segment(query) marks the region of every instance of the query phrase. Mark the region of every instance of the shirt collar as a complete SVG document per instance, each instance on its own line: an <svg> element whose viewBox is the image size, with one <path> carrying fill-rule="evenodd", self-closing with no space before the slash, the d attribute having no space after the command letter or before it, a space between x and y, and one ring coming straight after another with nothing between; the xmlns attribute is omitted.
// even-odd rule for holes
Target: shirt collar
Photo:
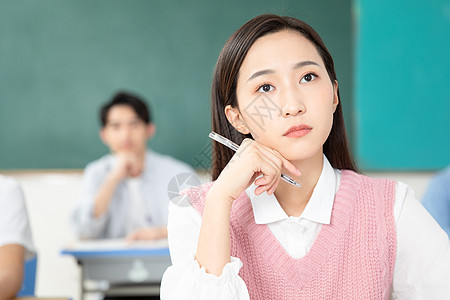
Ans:
<svg viewBox="0 0 450 300"><path fill-rule="evenodd" d="M340 174L338 170L333 169L325 155L323 157L323 166L321 174L309 201L300 217L315 222L325 224L329 224L337 186L337 176ZM246 192L251 201L253 209L256 224L266 224L283 220L289 218L273 194L269 195L265 192L257 197L254 193L257 185L253 184L246 190Z"/></svg>

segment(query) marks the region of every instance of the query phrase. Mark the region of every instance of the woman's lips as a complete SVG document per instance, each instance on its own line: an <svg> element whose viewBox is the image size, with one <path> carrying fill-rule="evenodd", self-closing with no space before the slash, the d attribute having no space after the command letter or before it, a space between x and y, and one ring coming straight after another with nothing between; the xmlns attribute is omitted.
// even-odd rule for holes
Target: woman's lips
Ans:
<svg viewBox="0 0 450 300"><path fill-rule="evenodd" d="M312 128L310 126L302 124L303 125L293 126L284 134L284 136L292 138L302 137L306 135L311 132Z"/></svg>

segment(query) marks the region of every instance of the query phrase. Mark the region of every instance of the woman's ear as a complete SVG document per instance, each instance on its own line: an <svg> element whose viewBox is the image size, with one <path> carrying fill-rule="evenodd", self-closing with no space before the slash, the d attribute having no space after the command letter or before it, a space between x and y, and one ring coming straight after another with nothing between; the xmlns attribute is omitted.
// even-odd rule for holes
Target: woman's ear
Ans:
<svg viewBox="0 0 450 300"><path fill-rule="evenodd" d="M338 82L336 79L333 85L333 113L335 112L337 107L339 103L338 90Z"/></svg>
<svg viewBox="0 0 450 300"><path fill-rule="evenodd" d="M245 124L242 118L242 116L238 109L231 106L232 105L227 105L225 108L225 114L228 120L233 127L238 131L243 134L248 134L251 132L250 131Z"/></svg>

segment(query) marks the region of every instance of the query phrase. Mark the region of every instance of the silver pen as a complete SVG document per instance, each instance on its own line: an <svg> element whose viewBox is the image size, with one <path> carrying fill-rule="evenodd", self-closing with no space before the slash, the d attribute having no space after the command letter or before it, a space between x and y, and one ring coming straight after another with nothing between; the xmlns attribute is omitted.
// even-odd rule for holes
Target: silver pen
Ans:
<svg viewBox="0 0 450 300"><path fill-rule="evenodd" d="M220 135L212 131L209 135L210 138L218 142L236 152L239 148L239 146L235 143ZM302 188L302 186L290 177L288 175L282 174L281 175L281 179L288 183L289 183L298 187Z"/></svg>

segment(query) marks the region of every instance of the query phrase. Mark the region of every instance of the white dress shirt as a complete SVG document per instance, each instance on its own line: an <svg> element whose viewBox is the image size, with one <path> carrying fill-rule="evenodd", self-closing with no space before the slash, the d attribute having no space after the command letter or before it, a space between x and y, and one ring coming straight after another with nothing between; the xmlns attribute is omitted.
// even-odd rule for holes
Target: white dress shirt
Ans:
<svg viewBox="0 0 450 300"><path fill-rule="evenodd" d="M391 299L450 299L450 242L446 234L417 200L412 189L403 183L397 182L394 209L397 234L397 251ZM168 240L173 265L166 270L161 285L161 299L249 299L248 291L244 281L238 275L242 263L239 258L231 257L231 262L226 265L220 277L208 273L194 261L201 223L201 215L190 205L176 205L177 201L172 201L169 207ZM325 155L323 169L309 202L300 216L288 216L281 207L275 196L264 193L258 196L254 195L255 184L246 191L251 201L256 224L266 224L283 247L293 258L301 258L309 251L322 225L330 223L334 199L340 183L341 171L332 168ZM185 199L182 203L187 203Z"/></svg>
<svg viewBox="0 0 450 300"><path fill-rule="evenodd" d="M149 214L147 213L147 209L144 197L140 192L140 188L139 188L142 184L142 180L141 176L136 178L130 178L126 180L126 182L130 192L130 199L129 197L130 208L128 216L127 232L132 232L141 228L145 228L149 224L151 224L152 220L149 220Z"/></svg>
<svg viewBox="0 0 450 300"><path fill-rule="evenodd" d="M191 174L195 172L190 166L169 156L160 154L152 150L146 152L144 171L138 178L127 178L121 181L117 187L110 202L106 213L96 219L93 215L95 197L102 184L117 162L117 156L109 154L87 165L82 180L80 198L72 217L72 224L76 235L80 238L118 238L123 237L140 227L165 226L168 218L169 192L169 183L178 175L187 173Z"/></svg>
<svg viewBox="0 0 450 300"><path fill-rule="evenodd" d="M25 249L26 254L25 258L28 259L34 255L35 249L33 244L26 206L23 193L18 182L12 178L0 175L0 247L9 244L17 244L23 246Z"/></svg>

